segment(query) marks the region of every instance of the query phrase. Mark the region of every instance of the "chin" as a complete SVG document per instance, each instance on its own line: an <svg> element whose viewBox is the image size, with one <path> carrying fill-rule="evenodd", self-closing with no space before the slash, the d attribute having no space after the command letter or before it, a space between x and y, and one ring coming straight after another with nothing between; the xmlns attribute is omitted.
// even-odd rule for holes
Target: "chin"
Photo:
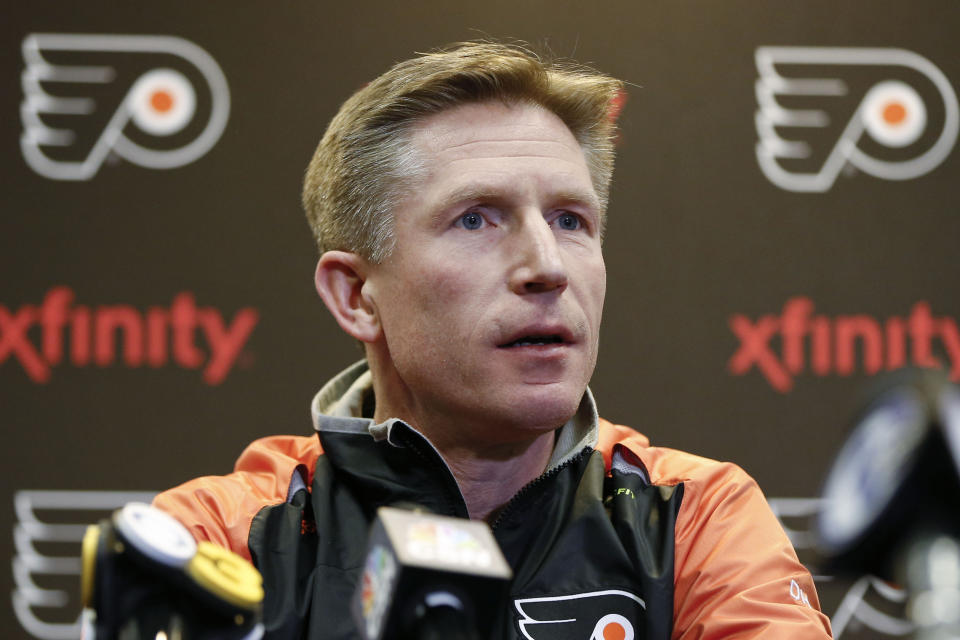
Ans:
<svg viewBox="0 0 960 640"><path fill-rule="evenodd" d="M551 430L563 425L575 414L579 406L583 392L575 393L560 393L555 389L545 389L537 393L528 394L518 399L512 407L514 415L514 420L519 428L531 429L541 431Z"/></svg>

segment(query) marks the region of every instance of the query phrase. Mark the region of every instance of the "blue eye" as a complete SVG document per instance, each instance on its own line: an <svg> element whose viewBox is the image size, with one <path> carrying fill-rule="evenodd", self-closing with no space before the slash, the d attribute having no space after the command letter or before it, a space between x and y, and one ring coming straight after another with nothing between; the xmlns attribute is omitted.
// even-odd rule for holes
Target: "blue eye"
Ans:
<svg viewBox="0 0 960 640"><path fill-rule="evenodd" d="M581 220L575 215L569 213L558 216L557 221L559 228L570 231L577 230L581 227Z"/></svg>
<svg viewBox="0 0 960 640"><path fill-rule="evenodd" d="M481 228L484 223L483 217L478 213L474 212L470 212L463 215L459 220L464 229L471 230L476 230Z"/></svg>

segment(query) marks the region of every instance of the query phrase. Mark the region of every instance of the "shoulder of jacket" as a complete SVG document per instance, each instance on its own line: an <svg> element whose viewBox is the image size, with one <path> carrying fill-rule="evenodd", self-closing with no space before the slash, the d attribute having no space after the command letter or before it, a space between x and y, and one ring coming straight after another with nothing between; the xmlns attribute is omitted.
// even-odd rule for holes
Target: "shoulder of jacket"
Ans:
<svg viewBox="0 0 960 640"><path fill-rule="evenodd" d="M196 539L210 541L230 549L249 559L247 541L250 525L254 517L263 507L285 502L292 487L310 486L317 458L322 452L318 438L302 436L271 436L259 439L248 445L237 460L232 473L220 476L207 476L196 478L159 494L154 500L154 505L172 515L187 527Z"/></svg>
<svg viewBox="0 0 960 640"><path fill-rule="evenodd" d="M617 445L626 446L645 464L652 485L671 486L683 483L703 484L734 483L754 484L749 475L734 463L719 461L672 448L652 446L647 437L627 426L614 424L601 418L599 423L600 435L597 448L603 453L608 469L613 450Z"/></svg>
<svg viewBox="0 0 960 640"><path fill-rule="evenodd" d="M287 467L292 469L299 465L305 465L312 476L315 463L322 450L319 440L316 436L273 435L257 439L247 446L238 458L234 466L234 473L261 473ZM303 478L309 483L312 478Z"/></svg>
<svg viewBox="0 0 960 640"><path fill-rule="evenodd" d="M809 573L800 563L790 543L756 483L745 471L735 464L713 460L674 449L650 446L647 438L629 428L601 420L598 447L607 459L608 469L613 451L618 445L626 447L644 464L652 484L662 486L683 485L683 496L674 528L675 557L674 594L674 637L711 639L735 636L750 639L790 637L829 639L829 620L820 611L814 583Z"/></svg>

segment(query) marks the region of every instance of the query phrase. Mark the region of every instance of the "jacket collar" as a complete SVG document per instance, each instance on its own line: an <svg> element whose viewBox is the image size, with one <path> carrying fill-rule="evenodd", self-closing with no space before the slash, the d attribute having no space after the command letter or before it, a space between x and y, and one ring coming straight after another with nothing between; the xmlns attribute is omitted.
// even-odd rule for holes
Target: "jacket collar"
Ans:
<svg viewBox="0 0 960 640"><path fill-rule="evenodd" d="M387 440L392 446L403 446L398 436L401 430L417 431L396 418L391 418L381 423L376 423L372 419L374 404L372 376L366 361L362 360L355 363L327 382L315 396L311 404L311 412L315 429L322 437L322 433L338 433L369 434L376 441ZM559 466L578 454L586 447L594 448L598 441L599 434L597 409L591 391L587 388L575 415L557 430L553 454L547 466L547 471ZM418 434L425 440L429 441L424 435Z"/></svg>

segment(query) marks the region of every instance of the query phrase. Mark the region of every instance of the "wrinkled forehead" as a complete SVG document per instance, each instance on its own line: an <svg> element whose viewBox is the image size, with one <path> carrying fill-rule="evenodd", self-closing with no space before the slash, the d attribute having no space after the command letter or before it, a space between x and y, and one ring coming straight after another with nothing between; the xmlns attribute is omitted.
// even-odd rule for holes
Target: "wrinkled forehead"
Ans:
<svg viewBox="0 0 960 640"><path fill-rule="evenodd" d="M410 143L420 169L420 186L443 187L449 190L483 189L486 181L493 190L507 190L522 183L523 179L540 180L544 191L562 191L577 194L577 199L588 203L599 211L599 204L583 149L565 124L553 113L539 106L526 104L508 105L501 102L487 102L460 106L433 115L421 121L411 133Z"/></svg>
<svg viewBox="0 0 960 640"><path fill-rule="evenodd" d="M514 143L521 152L525 146L532 151L534 146L556 146L568 153L583 157L583 150L570 130L560 118L550 111L536 104L524 103L507 103L500 101L487 101L476 103L468 103L447 109L418 120L411 128L411 141L417 150L430 155L460 150L466 153L480 153L493 143Z"/></svg>

